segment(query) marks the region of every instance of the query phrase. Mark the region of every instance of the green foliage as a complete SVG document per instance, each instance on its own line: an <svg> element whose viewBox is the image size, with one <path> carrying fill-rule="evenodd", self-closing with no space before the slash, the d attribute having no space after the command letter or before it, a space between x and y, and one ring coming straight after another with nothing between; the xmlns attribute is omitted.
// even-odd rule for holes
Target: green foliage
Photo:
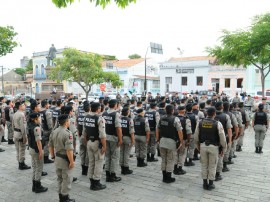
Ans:
<svg viewBox="0 0 270 202"><path fill-rule="evenodd" d="M141 56L137 54L133 54L128 56L130 60L131 59L137 59L141 58Z"/></svg>
<svg viewBox="0 0 270 202"><path fill-rule="evenodd" d="M16 73L22 76L26 73L26 70L23 68L17 68L13 71Z"/></svg>
<svg viewBox="0 0 270 202"><path fill-rule="evenodd" d="M53 3L59 8L64 8L73 3L74 3L74 0L52 0ZM130 4L131 3L136 3L136 0L114 0L114 1L118 7L123 8L124 8ZM90 0L90 2L96 2L96 6L100 6L104 9L112 0Z"/></svg>
<svg viewBox="0 0 270 202"><path fill-rule="evenodd" d="M63 51L63 58L55 58L56 67L52 68L49 76L50 78L59 82L63 80L68 80L76 82L80 85L87 95L90 92L92 85L107 82L111 82L113 86L117 87L122 85L119 75L112 72L104 72L102 68L102 57L97 54L81 52L75 49L70 48Z"/></svg>
<svg viewBox="0 0 270 202"><path fill-rule="evenodd" d="M27 71L25 72L32 71L33 71L33 61L34 60L30 59L25 69Z"/></svg>
<svg viewBox="0 0 270 202"><path fill-rule="evenodd" d="M270 13L267 13L263 15L254 16L251 26L244 30L239 30L231 32L223 29L223 35L221 38L221 45L212 48L207 46L206 50L210 55L216 57L219 64L227 64L237 66L242 66L246 67L250 65L254 65L260 70L262 83L262 90L264 94L264 85L265 77L269 74L270 70Z"/></svg>
<svg viewBox="0 0 270 202"><path fill-rule="evenodd" d="M4 56L9 53L12 53L14 48L18 46L19 44L18 42L14 40L14 37L18 35L17 34L12 26L2 27L0 25L0 57L3 56Z"/></svg>
<svg viewBox="0 0 270 202"><path fill-rule="evenodd" d="M104 61L115 60L117 60L116 56L107 55L103 55L102 58Z"/></svg>

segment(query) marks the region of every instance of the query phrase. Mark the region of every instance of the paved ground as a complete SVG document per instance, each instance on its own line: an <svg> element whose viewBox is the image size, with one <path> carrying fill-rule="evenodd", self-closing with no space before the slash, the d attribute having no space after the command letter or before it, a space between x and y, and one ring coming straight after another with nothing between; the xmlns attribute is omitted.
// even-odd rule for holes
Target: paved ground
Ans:
<svg viewBox="0 0 270 202"><path fill-rule="evenodd" d="M78 177L78 181L72 184L71 196L78 202L91 201L102 201L107 202L120 201L160 201L164 202L189 201L270 201L270 162L270 149L269 134L266 136L264 154L254 154L254 132L248 129L244 144L243 152L237 153L237 157L234 165L229 165L231 171L223 174L224 180L215 183L216 189L212 191L206 191L202 189L202 181L200 175L200 164L196 160L196 166L192 167L184 167L188 174L181 176L176 176L176 182L171 184L162 183L161 178L160 164L161 159L156 163L150 163L146 168L136 168L136 158L131 158L131 168L134 169L134 174L127 176L122 176L122 181L118 183L106 183L107 189L102 191L94 192L89 189L89 181L85 176L81 176L79 160L76 161L76 167L74 171L74 176ZM31 174L32 170L22 171L18 170L18 166L15 157L15 145L10 146L6 143L2 143L2 147L7 151L0 153L0 202L15 202L19 201L28 202L33 201L37 202L42 201L58 201L58 195L56 191L56 177L53 164L46 164L43 169L50 174L42 179L43 186L49 186L49 192L38 194L32 193L31 188ZM26 163L31 166L30 157L27 151L27 156ZM103 175L103 184L105 178Z"/></svg>

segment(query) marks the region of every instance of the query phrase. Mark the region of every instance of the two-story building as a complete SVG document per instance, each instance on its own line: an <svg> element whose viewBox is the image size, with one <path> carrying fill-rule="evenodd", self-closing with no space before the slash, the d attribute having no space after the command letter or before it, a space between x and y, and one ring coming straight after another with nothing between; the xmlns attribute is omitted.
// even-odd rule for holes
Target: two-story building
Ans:
<svg viewBox="0 0 270 202"><path fill-rule="evenodd" d="M171 58L168 62L163 62L160 66L160 91L162 95L168 92L187 92L204 90L208 90L208 73L211 67L215 62L215 58L203 56L193 57Z"/></svg>

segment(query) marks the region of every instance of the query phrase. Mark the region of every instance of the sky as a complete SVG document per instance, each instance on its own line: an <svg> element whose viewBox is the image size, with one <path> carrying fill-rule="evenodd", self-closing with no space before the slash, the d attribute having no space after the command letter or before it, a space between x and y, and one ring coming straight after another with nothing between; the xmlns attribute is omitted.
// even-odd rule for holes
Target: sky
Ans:
<svg viewBox="0 0 270 202"><path fill-rule="evenodd" d="M222 36L222 30L225 29L232 31L245 28L249 26L253 16L269 12L270 4L270 0L137 0L137 4L131 4L124 9L118 8L113 2L104 9L97 7L88 0L75 0L75 3L65 8L58 9L50 0L0 0L0 26L13 26L18 34L16 40L20 42L21 46L14 49L13 53L10 53L0 58L0 66L4 66L6 69L20 67L20 59L24 56L32 57L33 52L47 51L53 43L57 49L68 47L72 47L81 50L103 54L114 55L119 59L127 59L129 55L136 53L145 58L147 48L151 42L162 44L164 55L158 55L148 52L147 57L155 58L158 60L166 60L172 57L180 57L178 47L183 50L183 57L194 56L202 56L207 55L204 49L208 46L213 46L219 43L218 39Z"/></svg>

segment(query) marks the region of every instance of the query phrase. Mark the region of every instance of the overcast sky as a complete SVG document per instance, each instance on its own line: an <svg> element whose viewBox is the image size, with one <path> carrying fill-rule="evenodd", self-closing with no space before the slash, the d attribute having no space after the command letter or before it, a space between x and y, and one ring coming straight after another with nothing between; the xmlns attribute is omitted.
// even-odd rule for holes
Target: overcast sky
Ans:
<svg viewBox="0 0 270 202"><path fill-rule="evenodd" d="M125 9L117 8L113 3L105 8L104 10L100 7L96 7L87 0L82 0L78 3L73 4L67 8L57 9L50 0L0 0L0 26L4 26L8 25L13 26L18 34L17 40L23 45L15 49L14 52L0 58L0 64L7 68L19 67L21 57L26 56L32 57L32 52L47 51L53 42L56 48L73 47L82 50L105 54L114 55L119 59L126 59L131 54L136 53L144 57L147 48L152 41L163 45L164 56L158 56L149 53L147 56L159 59L168 59L171 57L179 57L178 47L184 50L183 56L196 56L207 55L204 51L206 46L212 46L218 43L218 39L221 35L221 29L233 30L247 27L250 23L253 16L268 12L270 7L270 0L137 0L137 4L132 4Z"/></svg>

